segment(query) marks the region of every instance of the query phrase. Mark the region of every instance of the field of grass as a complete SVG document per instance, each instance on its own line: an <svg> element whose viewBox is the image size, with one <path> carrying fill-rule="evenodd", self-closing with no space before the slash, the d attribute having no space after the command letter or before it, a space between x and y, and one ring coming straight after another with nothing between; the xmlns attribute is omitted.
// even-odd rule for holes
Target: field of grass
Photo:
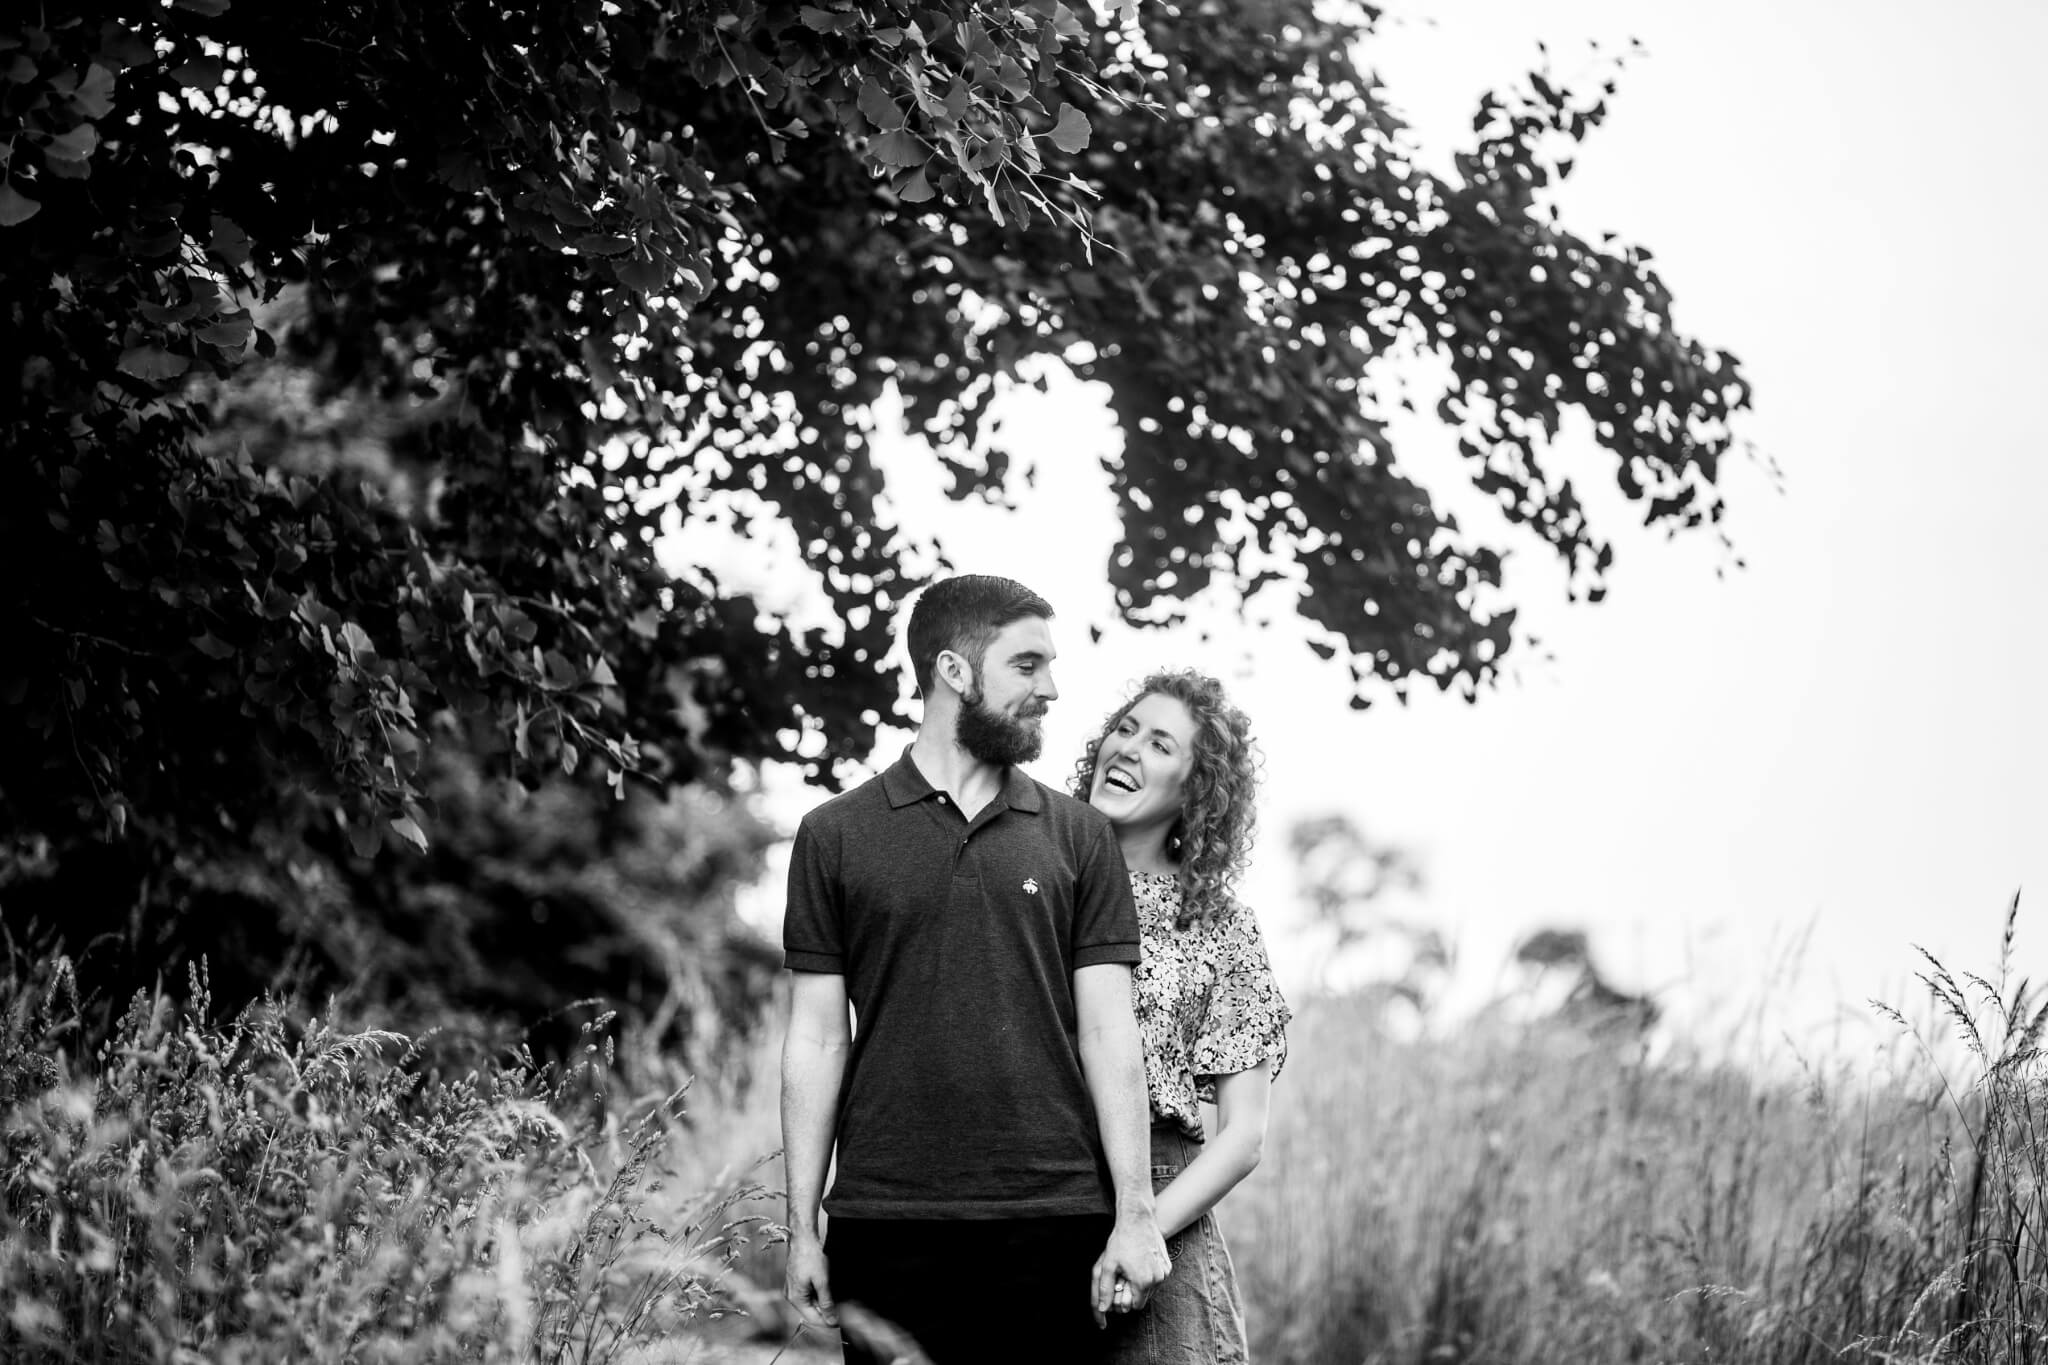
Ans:
<svg viewBox="0 0 2048 1365"><path fill-rule="evenodd" d="M1720 1361L1933 1360L2028 1362L2048 1359L2048 1073L2038 1049L2045 1014L2019 981L1954 974L1929 962L1929 1030L1890 1013L1901 1046L1882 1074L1818 1073L1773 1081L1705 1060L1649 1059L1635 1033L1469 1026L1452 1039L1401 1045L1380 1037L1359 1001L1305 1001L1262 1167L1222 1208L1245 1290L1255 1359L1275 1365L1344 1362ZM2011 920L2001 961L2011 963Z"/></svg>
<svg viewBox="0 0 2048 1365"><path fill-rule="evenodd" d="M2037 1049L2045 1017L2018 984L1929 967L1939 1037L1918 1041L1901 1017L1899 1058L1882 1073L1767 1080L1724 1064L1647 1054L1633 1032L1477 1024L1422 1042L1392 1041L1359 999L1303 999L1263 1165L1220 1211L1244 1288L1255 1359L1267 1365L1381 1362L1563 1365L1585 1361L2048 1362L2048 1068ZM753 1088L639 1086L597 1046L565 1073L502 1060L464 1069L424 1043L263 1010L210 1021L202 982L188 1013L139 1001L115 1044L86 1059L67 1049L68 980L54 963L1 997L0 1360L39 1361L767 1361L791 1339L761 1185L777 1185L773 1040L763 1040ZM819 1357L803 1339L782 1358Z"/></svg>

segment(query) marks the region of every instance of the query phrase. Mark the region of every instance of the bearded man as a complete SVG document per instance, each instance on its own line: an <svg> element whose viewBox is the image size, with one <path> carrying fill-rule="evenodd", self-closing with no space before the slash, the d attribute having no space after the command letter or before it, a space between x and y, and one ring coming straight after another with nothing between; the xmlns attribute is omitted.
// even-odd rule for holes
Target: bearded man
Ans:
<svg viewBox="0 0 2048 1365"><path fill-rule="evenodd" d="M1042 715L1055 697L1049 604L1008 578L961 575L926 588L910 617L907 646L924 712L914 743L881 775L815 809L801 821L792 850L783 947L792 978L781 1091L789 1231L786 1292L808 1324L839 1327L848 1365L897 1359L905 1332L934 1363L1084 1361L1101 1357L1100 1325L1119 1275L1143 1298L1170 1267L1153 1215L1143 1057L1131 1002L1140 931L1121 854L1105 817L1017 769L1040 752ZM837 1163L822 1233L819 1212L829 1162Z"/></svg>

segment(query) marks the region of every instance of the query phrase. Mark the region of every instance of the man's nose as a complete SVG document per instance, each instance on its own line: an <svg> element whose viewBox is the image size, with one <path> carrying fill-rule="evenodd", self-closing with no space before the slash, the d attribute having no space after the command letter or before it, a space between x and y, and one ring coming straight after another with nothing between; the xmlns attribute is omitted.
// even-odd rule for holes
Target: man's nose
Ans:
<svg viewBox="0 0 2048 1365"><path fill-rule="evenodd" d="M1047 667L1039 671L1035 693L1048 702L1057 699L1060 694L1052 675L1051 668Z"/></svg>

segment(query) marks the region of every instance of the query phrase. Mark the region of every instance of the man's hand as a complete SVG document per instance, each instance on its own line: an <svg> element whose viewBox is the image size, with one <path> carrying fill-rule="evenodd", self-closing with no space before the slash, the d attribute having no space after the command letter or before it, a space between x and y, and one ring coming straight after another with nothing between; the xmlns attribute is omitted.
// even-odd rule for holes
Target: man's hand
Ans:
<svg viewBox="0 0 2048 1365"><path fill-rule="evenodd" d="M1119 1216L1104 1251L1093 1267L1091 1286L1093 1313L1098 1327L1105 1327L1109 1311L1136 1311L1144 1306L1153 1290L1171 1271L1171 1263L1164 1240L1150 1213ZM1119 1278L1128 1285L1125 1297L1119 1301L1116 1294Z"/></svg>
<svg viewBox="0 0 2048 1365"><path fill-rule="evenodd" d="M838 1324L837 1310L830 1293L828 1263L821 1243L813 1237L792 1238L788 1245L785 1282L785 1294L807 1326L820 1329L836 1328Z"/></svg>

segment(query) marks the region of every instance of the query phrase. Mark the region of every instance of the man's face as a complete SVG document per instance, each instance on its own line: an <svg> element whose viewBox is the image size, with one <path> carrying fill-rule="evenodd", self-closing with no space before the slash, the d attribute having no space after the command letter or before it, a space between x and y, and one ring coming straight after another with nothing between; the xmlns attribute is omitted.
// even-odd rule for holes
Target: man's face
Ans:
<svg viewBox="0 0 2048 1365"><path fill-rule="evenodd" d="M987 647L979 670L974 671L956 725L956 737L964 749L983 762L1004 765L1026 762L1038 756L1043 744L1042 718L1058 691L1052 680L1051 665L1055 655L1048 622L1042 617L1026 617L1003 628Z"/></svg>

